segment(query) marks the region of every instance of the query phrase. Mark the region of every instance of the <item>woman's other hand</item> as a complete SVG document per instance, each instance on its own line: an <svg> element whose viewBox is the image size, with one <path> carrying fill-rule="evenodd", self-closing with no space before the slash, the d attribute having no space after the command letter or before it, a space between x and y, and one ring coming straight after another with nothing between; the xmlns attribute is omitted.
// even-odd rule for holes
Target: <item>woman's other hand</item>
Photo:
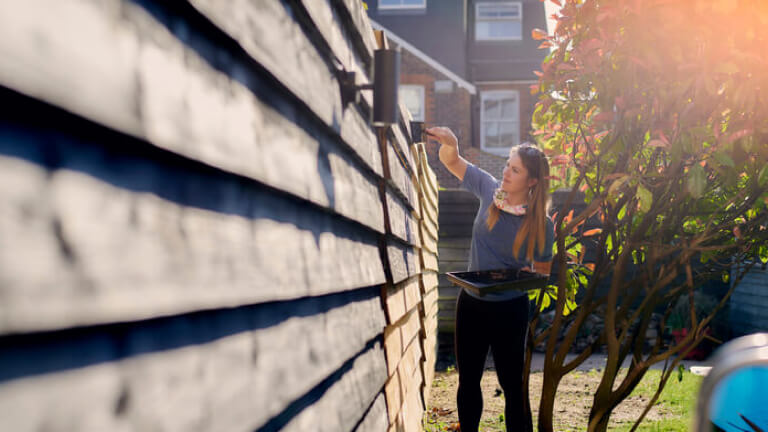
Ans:
<svg viewBox="0 0 768 432"><path fill-rule="evenodd" d="M546 275L550 275L551 271L552 261L546 262L535 262L534 266L536 270L535 272L540 274ZM529 272L534 272L530 267L526 266L521 268L521 270Z"/></svg>

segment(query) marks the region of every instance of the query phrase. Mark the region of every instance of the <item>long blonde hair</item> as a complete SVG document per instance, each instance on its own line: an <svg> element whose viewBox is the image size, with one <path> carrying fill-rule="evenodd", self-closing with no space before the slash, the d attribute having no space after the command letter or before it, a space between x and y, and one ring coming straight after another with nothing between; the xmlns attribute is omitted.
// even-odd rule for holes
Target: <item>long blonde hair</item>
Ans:
<svg viewBox="0 0 768 432"><path fill-rule="evenodd" d="M534 246L541 255L546 244L546 220L549 208L549 164L546 156L541 149L530 143L523 143L511 149L520 157L523 165L527 170L529 179L537 179L536 184L529 189L528 207L521 226L516 235L513 245L513 254L517 258L523 242L529 237L535 241L528 241L525 253L527 261L533 262L534 252ZM499 220L500 211L492 202L488 209L488 214L486 222L489 232Z"/></svg>

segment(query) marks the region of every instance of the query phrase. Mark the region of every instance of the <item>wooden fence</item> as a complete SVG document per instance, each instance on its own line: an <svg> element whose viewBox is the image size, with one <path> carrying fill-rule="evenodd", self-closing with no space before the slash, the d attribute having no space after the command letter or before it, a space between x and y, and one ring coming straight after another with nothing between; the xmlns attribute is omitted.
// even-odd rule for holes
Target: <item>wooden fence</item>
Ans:
<svg viewBox="0 0 768 432"><path fill-rule="evenodd" d="M421 143L412 143L407 112L401 105L401 123L385 128L370 127L371 93L363 92L360 102L342 106L338 70L356 71L359 84L369 83L374 49L385 42L374 34L359 0L234 1L78 0L63 2L35 0L0 3L0 240L0 430L29 431L179 430L241 431L266 430L360 431L419 430L434 368L437 313L437 184Z"/></svg>
<svg viewBox="0 0 768 432"><path fill-rule="evenodd" d="M479 201L472 193L462 190L441 190L439 194L440 216L440 232L439 241L440 263L439 294L439 331L441 335L440 342L441 350L447 352L453 352L453 336L455 325L455 307L460 288L449 281L444 272L467 271L473 224L479 205Z"/></svg>
<svg viewBox="0 0 768 432"><path fill-rule="evenodd" d="M761 263L757 263L744 277L736 287L729 301L729 305L727 321L731 336L735 337L757 332L764 332L768 330L768 297L768 272Z"/></svg>

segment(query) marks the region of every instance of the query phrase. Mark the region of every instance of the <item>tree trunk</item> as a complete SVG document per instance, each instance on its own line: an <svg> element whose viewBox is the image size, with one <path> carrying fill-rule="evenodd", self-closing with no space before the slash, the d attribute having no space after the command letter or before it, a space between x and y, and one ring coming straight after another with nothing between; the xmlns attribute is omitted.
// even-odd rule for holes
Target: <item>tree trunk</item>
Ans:
<svg viewBox="0 0 768 432"><path fill-rule="evenodd" d="M607 424L610 413L614 406L611 401L611 397L613 386L615 382L618 371L614 368L610 368L610 357L607 366L603 372L603 376L594 396L592 407L590 411L588 427L588 432L603 432L607 430Z"/></svg>
<svg viewBox="0 0 768 432"><path fill-rule="evenodd" d="M539 406L538 419L538 432L550 432L554 431L553 424L553 416L555 399L557 387L557 380L550 377L547 370L545 369L544 373L541 397Z"/></svg>
<svg viewBox="0 0 768 432"><path fill-rule="evenodd" d="M609 417L609 412L602 410L598 412L595 412L593 407L593 410L590 414L589 421L588 432L606 432L608 427Z"/></svg>
<svg viewBox="0 0 768 432"><path fill-rule="evenodd" d="M524 414L525 416L523 428L523 432L533 432L532 419L532 410L530 400L530 393L529 389L530 385L530 378L533 344L532 342L534 331L530 330L527 340L523 373L523 394Z"/></svg>

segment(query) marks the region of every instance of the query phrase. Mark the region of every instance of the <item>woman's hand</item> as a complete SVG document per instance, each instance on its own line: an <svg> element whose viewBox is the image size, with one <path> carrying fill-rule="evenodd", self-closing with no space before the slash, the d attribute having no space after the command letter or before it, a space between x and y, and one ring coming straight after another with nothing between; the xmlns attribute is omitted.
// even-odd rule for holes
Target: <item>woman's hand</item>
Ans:
<svg viewBox="0 0 768 432"><path fill-rule="evenodd" d="M436 142L440 144L438 155L439 159L450 173L451 172L459 181L462 181L467 168L467 161L460 156L458 150L458 141L456 137L450 129L446 127L432 127L426 129L425 132L431 142Z"/></svg>
<svg viewBox="0 0 768 432"><path fill-rule="evenodd" d="M443 145L454 148L458 151L458 141L455 135L449 128L445 127L432 127L425 129L425 131L428 137L442 146Z"/></svg>
<svg viewBox="0 0 768 432"><path fill-rule="evenodd" d="M540 274L546 275L550 275L551 271L552 261L544 262L538 262L538 261L534 263L535 272ZM524 266L521 270L530 272L534 272L529 266Z"/></svg>

